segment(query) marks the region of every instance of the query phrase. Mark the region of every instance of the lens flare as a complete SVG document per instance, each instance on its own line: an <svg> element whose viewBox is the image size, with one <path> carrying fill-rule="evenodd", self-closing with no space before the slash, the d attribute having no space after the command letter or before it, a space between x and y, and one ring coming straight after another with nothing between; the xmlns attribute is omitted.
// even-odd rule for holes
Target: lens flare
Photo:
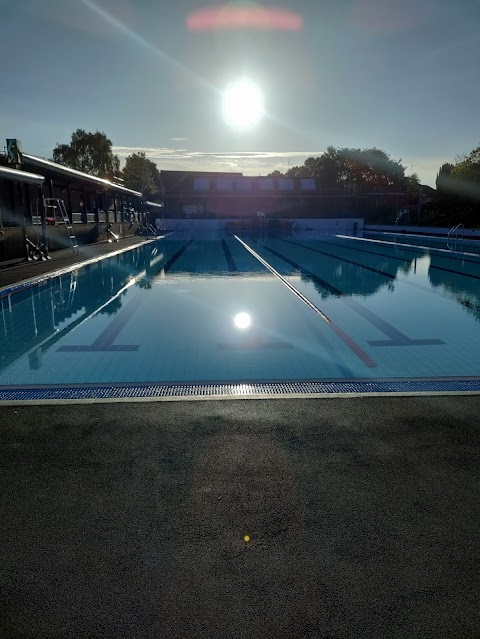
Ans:
<svg viewBox="0 0 480 639"><path fill-rule="evenodd" d="M303 27L303 18L298 14L288 10L257 6L230 6L226 5L206 8L189 14L186 21L186 26L189 31L231 30L246 29L288 31L301 31Z"/></svg>

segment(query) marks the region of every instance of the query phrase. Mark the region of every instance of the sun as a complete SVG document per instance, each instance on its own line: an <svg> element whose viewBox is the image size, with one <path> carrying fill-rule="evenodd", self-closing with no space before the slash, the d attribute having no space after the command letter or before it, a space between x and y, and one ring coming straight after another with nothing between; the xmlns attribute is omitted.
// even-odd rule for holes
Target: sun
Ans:
<svg viewBox="0 0 480 639"><path fill-rule="evenodd" d="M249 314L245 312L239 312L234 318L234 323L237 328L241 329L245 329L250 327L251 323L251 318Z"/></svg>
<svg viewBox="0 0 480 639"><path fill-rule="evenodd" d="M233 127L239 129L246 129L251 127L258 123L264 114L264 98L260 89L252 82L246 79L242 79L231 85L227 88L223 94L223 116L226 122Z"/></svg>

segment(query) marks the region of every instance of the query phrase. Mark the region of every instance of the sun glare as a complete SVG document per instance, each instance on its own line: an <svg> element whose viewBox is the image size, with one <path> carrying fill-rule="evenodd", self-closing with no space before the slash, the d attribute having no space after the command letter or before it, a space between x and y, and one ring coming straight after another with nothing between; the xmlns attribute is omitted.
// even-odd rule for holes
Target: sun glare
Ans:
<svg viewBox="0 0 480 639"><path fill-rule="evenodd" d="M244 312L242 312L237 314L234 318L234 323L236 327L240 329L244 329L248 328L251 324L251 318L249 314Z"/></svg>
<svg viewBox="0 0 480 639"><path fill-rule="evenodd" d="M248 80L244 79L233 84L223 93L223 115L226 122L233 127L239 129L245 129L254 126L261 119L264 114L264 100L262 92L255 84Z"/></svg>

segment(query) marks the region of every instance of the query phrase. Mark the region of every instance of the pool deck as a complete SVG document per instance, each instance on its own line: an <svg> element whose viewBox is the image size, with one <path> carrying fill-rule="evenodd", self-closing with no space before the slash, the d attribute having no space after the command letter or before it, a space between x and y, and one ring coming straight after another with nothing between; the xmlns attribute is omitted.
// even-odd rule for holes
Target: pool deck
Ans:
<svg viewBox="0 0 480 639"><path fill-rule="evenodd" d="M0 262L0 289L21 282L63 269L67 269L88 260L106 257L110 254L131 248L137 245L145 243L144 237L136 236L130 236L113 243L101 242L80 246L80 253L74 256L71 248L50 252L51 260L30 262L20 259L9 260Z"/></svg>
<svg viewBox="0 0 480 639"><path fill-rule="evenodd" d="M43 639L65 637L112 638L306 638L310 639L426 637L458 639L480 637L480 499L480 396L449 396L156 402L2 406L0 436L1 484L0 637Z"/></svg>

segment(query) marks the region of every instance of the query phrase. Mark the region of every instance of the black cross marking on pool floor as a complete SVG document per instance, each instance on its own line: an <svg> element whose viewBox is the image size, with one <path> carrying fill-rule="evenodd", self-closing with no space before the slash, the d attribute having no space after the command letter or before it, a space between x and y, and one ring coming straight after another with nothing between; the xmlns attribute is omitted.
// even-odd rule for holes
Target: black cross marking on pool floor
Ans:
<svg viewBox="0 0 480 639"><path fill-rule="evenodd" d="M104 330L91 345L67 345L59 347L57 350L63 352L88 352L111 351L139 351L140 345L115 345L114 342L120 332L139 307L138 295L121 310Z"/></svg>
<svg viewBox="0 0 480 639"><path fill-rule="evenodd" d="M310 271L301 266L280 253L264 245L259 245L266 250L275 255L296 269L312 278L320 286L334 295L341 298L344 303L360 315L388 337L388 340L367 340L368 344L373 347L388 346L416 346L439 345L446 343L439 339L411 339L390 324L368 309L348 297L338 289L320 278ZM325 253L321 251L297 244L299 247L329 256L329 257L365 268L362 264L341 258L334 255ZM385 275L385 273L375 269L377 273ZM258 241L253 240L258 246ZM293 241L287 243L296 244Z"/></svg>
<svg viewBox="0 0 480 639"><path fill-rule="evenodd" d="M121 351L134 352L139 350L140 345L115 345L114 342L123 328L138 309L143 298L139 295L137 295L119 311L111 322L91 345L67 345L59 347L56 351L65 352L95 352L110 351L119 352ZM194 240L190 240L171 257L164 265L164 270L166 273Z"/></svg>

